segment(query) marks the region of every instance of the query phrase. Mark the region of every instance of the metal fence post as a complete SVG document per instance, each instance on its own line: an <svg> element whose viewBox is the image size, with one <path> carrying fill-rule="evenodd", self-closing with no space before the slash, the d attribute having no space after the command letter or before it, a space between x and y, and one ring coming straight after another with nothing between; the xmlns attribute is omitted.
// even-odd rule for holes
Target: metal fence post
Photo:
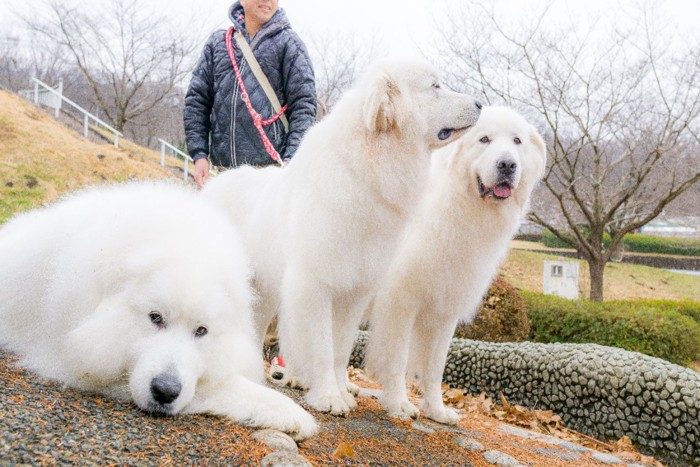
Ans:
<svg viewBox="0 0 700 467"><path fill-rule="evenodd" d="M89 125L88 116L86 113L84 116L84 137L87 138L88 136L88 131Z"/></svg>
<svg viewBox="0 0 700 467"><path fill-rule="evenodd" d="M164 167L165 159L165 146L164 141L161 140L161 159L160 163L162 167Z"/></svg>
<svg viewBox="0 0 700 467"><path fill-rule="evenodd" d="M63 98L63 79L59 79L58 90L58 96L59 98L56 106L55 107L55 118L58 119L60 115L60 111L62 106Z"/></svg>

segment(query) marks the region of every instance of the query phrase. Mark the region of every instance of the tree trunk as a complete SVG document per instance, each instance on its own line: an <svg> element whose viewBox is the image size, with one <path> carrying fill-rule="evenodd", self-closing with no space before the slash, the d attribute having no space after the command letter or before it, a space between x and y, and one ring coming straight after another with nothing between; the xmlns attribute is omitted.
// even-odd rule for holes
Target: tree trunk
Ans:
<svg viewBox="0 0 700 467"><path fill-rule="evenodd" d="M590 281L590 300L597 302L603 302L604 269L606 264L604 260L596 258L589 258L588 260Z"/></svg>

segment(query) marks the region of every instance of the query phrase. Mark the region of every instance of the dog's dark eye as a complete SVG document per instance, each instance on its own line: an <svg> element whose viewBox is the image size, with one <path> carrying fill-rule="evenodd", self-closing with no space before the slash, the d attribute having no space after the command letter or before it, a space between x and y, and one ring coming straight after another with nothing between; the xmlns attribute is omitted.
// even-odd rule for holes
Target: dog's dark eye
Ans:
<svg viewBox="0 0 700 467"><path fill-rule="evenodd" d="M520 145L521 143L521 139L517 137L515 137L514 140L513 140L516 145Z"/></svg>
<svg viewBox="0 0 700 467"><path fill-rule="evenodd" d="M199 326L195 331L194 333L195 337L201 337L205 336L208 332L208 329L204 326Z"/></svg>
<svg viewBox="0 0 700 467"><path fill-rule="evenodd" d="M166 324L161 313L157 312L158 311L151 311L148 316L152 323L159 327L160 328L164 328Z"/></svg>
<svg viewBox="0 0 700 467"><path fill-rule="evenodd" d="M482 143L487 144L491 141L490 140L488 136L483 136L479 141Z"/></svg>
<svg viewBox="0 0 700 467"><path fill-rule="evenodd" d="M441 87L440 83L438 82L434 82L432 85L432 87L436 89L440 89Z"/></svg>

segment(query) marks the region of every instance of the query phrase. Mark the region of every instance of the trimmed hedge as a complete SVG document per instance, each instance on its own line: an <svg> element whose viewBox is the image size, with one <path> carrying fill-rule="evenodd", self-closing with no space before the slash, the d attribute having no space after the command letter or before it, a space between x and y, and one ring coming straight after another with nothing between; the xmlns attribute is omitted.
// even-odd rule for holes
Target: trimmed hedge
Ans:
<svg viewBox="0 0 700 467"><path fill-rule="evenodd" d="M605 303L615 306L641 308L649 308L669 310L674 310L684 315L689 317L699 324L700 324L700 302L685 300L679 301L663 299L636 299L632 300L612 300Z"/></svg>
<svg viewBox="0 0 700 467"><path fill-rule="evenodd" d="M576 244L574 238L566 233L567 238L571 238L572 244L567 243L563 241L556 236L551 232L549 230L545 230L542 235L542 242L544 246L551 248L572 248Z"/></svg>
<svg viewBox="0 0 700 467"><path fill-rule="evenodd" d="M481 307L474 321L470 324L461 323L457 326L454 337L491 342L522 342L530 333L530 323L526 311L526 306L517 290L501 277L497 277L491 285L486 295L483 299Z"/></svg>
<svg viewBox="0 0 700 467"><path fill-rule="evenodd" d="M630 301L593 302L585 300L570 300L544 294L521 291L521 295L526 304L531 326L529 340L545 343L594 343L639 352L678 364L687 366L691 361L700 359L700 324L690 317L682 313L669 302L636 300ZM693 310L692 302L682 309Z"/></svg>
<svg viewBox="0 0 700 467"><path fill-rule="evenodd" d="M654 253L685 256L700 256L700 239L688 238L681 238L665 237L637 234L628 234L623 239L623 243L627 251L643 253Z"/></svg>
<svg viewBox="0 0 700 467"><path fill-rule="evenodd" d="M621 240L626 252L663 254L683 256L700 256L700 239L690 238L681 238L665 237L637 234L628 234ZM572 245L561 240L549 231L545 231L542 235L542 243L546 246L552 248L572 248ZM610 236L605 233L603 241L605 247L610 243Z"/></svg>

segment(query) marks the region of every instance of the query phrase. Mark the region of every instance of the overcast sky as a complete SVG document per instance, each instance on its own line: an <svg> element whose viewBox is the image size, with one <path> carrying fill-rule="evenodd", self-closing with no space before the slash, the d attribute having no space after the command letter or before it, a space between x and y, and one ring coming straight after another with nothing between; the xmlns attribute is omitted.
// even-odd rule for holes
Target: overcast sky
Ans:
<svg viewBox="0 0 700 467"><path fill-rule="evenodd" d="M470 0L279 0L280 7L284 8L294 28L305 39L326 34L341 34L354 36L359 43L373 44L380 55L416 55L434 41L442 19L453 9ZM515 19L523 17L549 3L554 3L548 16L548 21L566 20L573 17L576 22L584 23L595 17L602 17L601 28L605 28L604 22L614 23L616 19L610 17L611 7L631 5L647 0L524 0L496 0L497 7L501 13ZM214 29L229 26L227 11L232 2L227 0L149 0L148 5L158 5L175 18L197 21L194 31L204 39ZM700 20L700 0L657 0L664 13L672 23L698 37ZM32 5L42 0L0 0L0 34L4 34L21 31L20 23L12 12L17 11L32 14ZM59 0L63 2L90 5L83 0ZM0 47L7 43L0 42Z"/></svg>

